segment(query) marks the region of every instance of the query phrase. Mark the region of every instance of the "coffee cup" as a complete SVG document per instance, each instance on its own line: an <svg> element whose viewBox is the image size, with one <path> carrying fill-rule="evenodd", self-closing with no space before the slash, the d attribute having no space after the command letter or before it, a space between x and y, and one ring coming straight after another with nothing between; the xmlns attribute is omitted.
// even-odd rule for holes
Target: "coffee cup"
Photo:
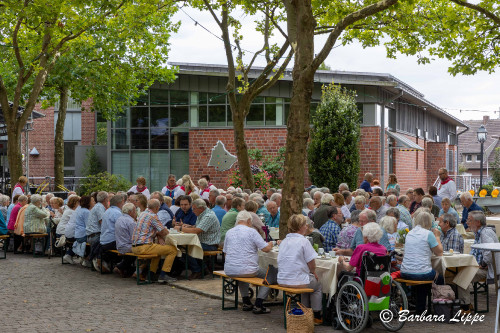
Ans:
<svg viewBox="0 0 500 333"><path fill-rule="evenodd" d="M329 255L333 258L337 256L336 255L335 251L331 250L333 251L329 251Z"/></svg>

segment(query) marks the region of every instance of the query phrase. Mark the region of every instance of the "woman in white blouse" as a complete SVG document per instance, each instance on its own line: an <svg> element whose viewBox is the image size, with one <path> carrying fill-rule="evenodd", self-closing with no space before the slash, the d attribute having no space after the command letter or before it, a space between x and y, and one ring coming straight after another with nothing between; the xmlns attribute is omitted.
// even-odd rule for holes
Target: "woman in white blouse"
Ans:
<svg viewBox="0 0 500 333"><path fill-rule="evenodd" d="M284 240L280 244L278 259L278 283L283 286L293 288L310 288L315 290L311 293L302 294L302 301L305 306L312 307L314 314L314 321L317 326L322 323L321 311L322 309L322 294L321 285L315 271L316 269L315 261L317 254L309 241L305 238L305 234L308 232L308 228L305 215L297 214L290 217L287 224L289 232Z"/></svg>

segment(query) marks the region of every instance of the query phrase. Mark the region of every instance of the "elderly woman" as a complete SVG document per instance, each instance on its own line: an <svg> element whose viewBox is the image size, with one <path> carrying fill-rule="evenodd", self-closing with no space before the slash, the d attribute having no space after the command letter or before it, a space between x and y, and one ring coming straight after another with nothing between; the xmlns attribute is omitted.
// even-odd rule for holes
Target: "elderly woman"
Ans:
<svg viewBox="0 0 500 333"><path fill-rule="evenodd" d="M284 240L280 243L280 250L278 256L278 283L283 286L293 288L310 288L315 290L311 293L302 294L302 300L304 305L308 307L312 307L314 314L314 323L320 325L322 322L321 312L322 308L322 295L321 284L316 273L316 268L315 259L318 255L310 243L304 236L308 230L306 217L300 214L291 215L287 223L288 230L289 232Z"/></svg>
<svg viewBox="0 0 500 333"><path fill-rule="evenodd" d="M359 276L361 270L362 260L363 253L367 251L372 252L376 255L383 256L387 254L387 250L386 247L378 243L383 236L383 232L379 225L375 222L371 222L364 225L362 231L364 243L365 244L361 244L356 247L353 253L349 263L344 263L344 257L342 256L339 257L339 263L343 269L347 271L351 271L356 267L356 272Z"/></svg>
<svg viewBox="0 0 500 333"><path fill-rule="evenodd" d="M7 221L7 215L8 207L10 203L10 199L9 197L5 195L1 195L0 198L0 211L3 218L4 222Z"/></svg>
<svg viewBox="0 0 500 333"><path fill-rule="evenodd" d="M251 216L252 218L251 223L252 221L252 227L263 237L265 237L265 234L262 228L263 226L264 228L264 224L262 221L258 216L256 213L258 208L258 204L255 201L251 200L247 202L246 201L244 208ZM238 220L236 220L236 225L238 224Z"/></svg>
<svg viewBox="0 0 500 333"><path fill-rule="evenodd" d="M334 193L333 196L334 197L334 201L341 209L342 214L345 220L346 219L350 219L351 215L348 207L345 203L345 200L343 195L338 193Z"/></svg>
<svg viewBox="0 0 500 333"><path fill-rule="evenodd" d="M352 241L357 230L360 226L359 221L359 216L361 211L357 210L351 213L351 219L350 224L343 228L339 234L337 242L336 247L340 249L349 249Z"/></svg>
<svg viewBox="0 0 500 333"><path fill-rule="evenodd" d="M355 210L363 211L366 207L366 203L367 201L365 196L363 195L359 195L354 198L354 204L351 208L351 212L353 212Z"/></svg>
<svg viewBox="0 0 500 333"><path fill-rule="evenodd" d="M386 199L386 205L389 207L387 208L396 207L398 203L397 197L394 195L388 195Z"/></svg>
<svg viewBox="0 0 500 333"><path fill-rule="evenodd" d="M73 250L80 258L78 258L76 263L81 263L85 267L92 267L90 262L85 259L82 263L81 258L85 255L86 243L87 239L86 230L86 223L90 215L90 211L95 204L94 198L90 196L85 195L80 198L80 209L74 213L75 217L75 241L73 245Z"/></svg>
<svg viewBox="0 0 500 333"><path fill-rule="evenodd" d="M429 208L436 219L437 217L438 219L440 209L439 208L439 207L434 204L434 199L429 195L425 195L423 199L422 200L422 207Z"/></svg>
<svg viewBox="0 0 500 333"><path fill-rule="evenodd" d="M443 248L440 240L441 232L436 229L430 230L434 219L433 215L424 211L420 211L416 216L413 229L406 235L405 246L405 252L401 268L401 278L409 280L429 281L434 279L436 274L431 265L431 256L433 253L438 256L442 256L443 252ZM415 286L416 290L417 300L416 308L417 314L421 314L425 309L426 296L431 285L423 285Z"/></svg>
<svg viewBox="0 0 500 333"><path fill-rule="evenodd" d="M80 204L80 197L76 197L78 202L74 210L65 226L64 231L65 236L68 241L72 241L73 242L75 241L75 237L76 219L78 215L77 213L81 208L79 204ZM69 248L66 254L63 258L63 261L67 263L74 264L76 264L75 263L72 258L74 255L72 248ZM73 196L68 200L68 205L69 207L69 202ZM61 224L63 220L61 220L59 224ZM57 229L56 232L57 234Z"/></svg>
<svg viewBox="0 0 500 333"><path fill-rule="evenodd" d="M311 237L313 242L313 247L315 245L314 244L318 244L318 248L323 248L323 242L325 241L325 237L319 232L319 230L314 228L314 223L311 219L307 218L307 222L308 230L305 235L306 236Z"/></svg>
<svg viewBox="0 0 500 333"><path fill-rule="evenodd" d="M455 217L457 221L460 221L460 218L458 212L452 207L451 206L451 200L448 198L443 198L441 202L441 208L438 216L440 217L444 214L446 213L451 214Z"/></svg>
<svg viewBox="0 0 500 333"><path fill-rule="evenodd" d="M65 208L63 213L58 223L57 224L56 233L56 237L58 238L65 234L65 230L71 216L76 208L78 207L80 198L76 195L72 195L74 196L70 196L67 203L67 207Z"/></svg>
<svg viewBox="0 0 500 333"><path fill-rule="evenodd" d="M64 201L62 198L56 197L52 197L50 200L50 205L52 209L52 210L50 214L55 225L57 225L59 222L64 212Z"/></svg>
<svg viewBox="0 0 500 333"><path fill-rule="evenodd" d="M237 225L226 233L223 250L225 254L224 272L229 276L240 277L257 277L264 278L266 274L265 270L259 267L258 260L258 250L265 252L269 252L272 248L273 242L266 243L261 236L252 226L252 216L248 212L243 210L238 213L236 217ZM254 314L259 314L270 313L269 309L263 306L263 301L267 296L270 290L269 288L265 287L260 288L254 305L252 304L248 295L249 285L246 283L239 282L239 288L243 301L243 311L253 311Z"/></svg>
<svg viewBox="0 0 500 333"><path fill-rule="evenodd" d="M380 221L380 227L386 231L387 232L390 245L390 251L392 251L395 249L395 245L398 239L397 225L398 225L396 218L389 216L384 216Z"/></svg>
<svg viewBox="0 0 500 333"><path fill-rule="evenodd" d="M199 193L198 193L202 199L207 200L209 199L210 187L209 189L208 181L204 178L200 178L198 181L199 189Z"/></svg>
<svg viewBox="0 0 500 333"><path fill-rule="evenodd" d="M47 218L50 216L49 212L41 207L42 205L42 197L36 193L35 195L31 196L31 202L27 208L25 212L24 229L24 234L41 233L45 233L48 220Z"/></svg>
<svg viewBox="0 0 500 333"><path fill-rule="evenodd" d="M303 215L308 216L309 212L313 211L314 209L314 200L310 198L304 198L303 201L303 209L302 211Z"/></svg>

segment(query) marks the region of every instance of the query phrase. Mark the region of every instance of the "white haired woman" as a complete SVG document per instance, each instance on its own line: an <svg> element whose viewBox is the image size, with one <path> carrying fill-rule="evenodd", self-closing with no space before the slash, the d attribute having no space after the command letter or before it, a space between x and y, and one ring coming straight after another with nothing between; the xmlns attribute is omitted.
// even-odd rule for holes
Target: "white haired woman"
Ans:
<svg viewBox="0 0 500 333"><path fill-rule="evenodd" d="M398 222L395 217L389 216L385 216L381 219L380 223L380 227L386 231L387 232L390 245L390 251L392 251L395 249L395 245L398 239L398 235L397 228Z"/></svg>
<svg viewBox="0 0 500 333"><path fill-rule="evenodd" d="M42 196L36 194L31 197L31 202L25 211L24 228L24 233L27 235L37 233L46 233L49 220L50 212L46 209L42 208ZM43 247L37 245L35 249L38 253L43 252ZM33 243L32 246L35 246Z"/></svg>
<svg viewBox="0 0 500 333"><path fill-rule="evenodd" d="M367 251L373 253L378 256L383 256L387 254L387 250L385 246L378 243L383 236L383 232L381 228L378 224L374 222L370 222L365 225L362 230L364 244L361 244L356 247L353 253L349 263L344 263L344 257L342 256L339 257L339 263L343 269L347 271L351 271L356 267L356 272L359 276L361 270L362 260L363 253Z"/></svg>
<svg viewBox="0 0 500 333"><path fill-rule="evenodd" d="M244 210L238 213L236 217L236 226L227 231L224 243L225 262L224 269L225 273L229 276L238 277L257 277L264 278L266 274L265 270L259 267L258 260L258 250L265 252L269 252L272 248L273 242L266 243L261 236L252 226L252 215L248 212ZM243 311L252 311L256 314L270 313L270 309L263 307L263 301L267 296L270 290L266 287L261 287L258 294L254 305L252 304L248 295L248 291L249 287L248 283L239 282L239 288L243 301Z"/></svg>
<svg viewBox="0 0 500 333"><path fill-rule="evenodd" d="M281 243L278 258L278 283L283 286L293 288L310 288L315 290L311 293L302 294L302 301L305 306L312 308L314 315L314 322L319 325L323 322L321 317L322 303L322 291L321 284L316 273L316 265L315 261L317 254L310 242L304 237L309 229L306 222L307 218L301 214L295 214L290 217L287 224L289 232L286 237Z"/></svg>
<svg viewBox="0 0 500 333"><path fill-rule="evenodd" d="M434 280L436 273L433 269L431 263L431 256L433 253L438 256L442 256L443 252L443 248L440 240L441 232L434 228L431 232L431 228L434 217L431 213L424 211L420 211L415 218L413 229L406 235L405 244L405 252L401 268L401 277L408 280L429 281ZM426 297L430 284L421 285L415 286L416 290L417 300L416 308L417 314L421 314L425 309Z"/></svg>

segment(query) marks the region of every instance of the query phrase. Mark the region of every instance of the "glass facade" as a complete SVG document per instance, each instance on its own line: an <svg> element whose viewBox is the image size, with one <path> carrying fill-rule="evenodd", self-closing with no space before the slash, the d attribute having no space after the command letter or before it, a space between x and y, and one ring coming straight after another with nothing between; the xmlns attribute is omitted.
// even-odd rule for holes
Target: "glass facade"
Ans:
<svg viewBox="0 0 500 333"><path fill-rule="evenodd" d="M139 99L137 105L128 108L126 112L112 122L109 133L109 138L111 145L111 169L113 173L123 175L133 183L138 176L144 176L148 182L147 187L153 190L161 189L164 185L169 173L175 174L179 178L183 175L189 173L189 128L229 128L233 126L231 112L226 93L214 93L151 88L148 93ZM258 97L253 102L246 120L246 127L286 126L290 100L286 98L268 97ZM311 108L315 109L316 103Z"/></svg>

